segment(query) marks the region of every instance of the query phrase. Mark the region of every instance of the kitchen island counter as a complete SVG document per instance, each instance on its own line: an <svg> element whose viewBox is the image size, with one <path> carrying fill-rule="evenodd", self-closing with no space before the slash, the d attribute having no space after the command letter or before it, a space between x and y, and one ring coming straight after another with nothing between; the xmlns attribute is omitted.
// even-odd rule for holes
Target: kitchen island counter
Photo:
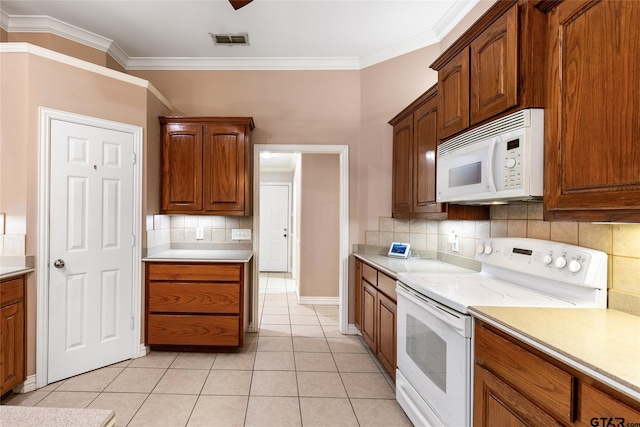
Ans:
<svg viewBox="0 0 640 427"><path fill-rule="evenodd" d="M498 307L470 307L469 312L475 317L515 337L541 351L635 399L640 402L640 317L618 311L607 309Z"/></svg>

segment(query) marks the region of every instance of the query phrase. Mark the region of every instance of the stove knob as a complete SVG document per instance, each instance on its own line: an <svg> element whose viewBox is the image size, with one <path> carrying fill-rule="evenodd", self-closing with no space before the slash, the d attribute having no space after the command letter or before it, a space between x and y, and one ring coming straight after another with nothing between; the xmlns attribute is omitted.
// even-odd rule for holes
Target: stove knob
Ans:
<svg viewBox="0 0 640 427"><path fill-rule="evenodd" d="M555 266L560 269L564 268L565 267L567 263L566 258L562 257L558 257L555 262Z"/></svg>
<svg viewBox="0 0 640 427"><path fill-rule="evenodd" d="M548 254L543 257L543 263L546 265L550 265L552 263L553 259L551 255Z"/></svg>
<svg viewBox="0 0 640 427"><path fill-rule="evenodd" d="M478 245L476 249L476 252L479 254L483 254L484 252L484 246L482 245Z"/></svg>
<svg viewBox="0 0 640 427"><path fill-rule="evenodd" d="M493 248L489 245L484 248L484 254L489 255L493 252Z"/></svg>
<svg viewBox="0 0 640 427"><path fill-rule="evenodd" d="M579 261L578 261L574 259L569 262L569 264L568 268L570 272L575 273L576 273L581 270L582 266Z"/></svg>

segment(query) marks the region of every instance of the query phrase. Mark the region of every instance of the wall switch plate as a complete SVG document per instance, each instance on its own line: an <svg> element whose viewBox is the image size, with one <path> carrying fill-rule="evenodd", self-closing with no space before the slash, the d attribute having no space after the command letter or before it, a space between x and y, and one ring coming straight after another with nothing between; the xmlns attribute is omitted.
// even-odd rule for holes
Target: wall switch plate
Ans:
<svg viewBox="0 0 640 427"><path fill-rule="evenodd" d="M231 236L232 240L251 240L251 229L232 229L231 232Z"/></svg>
<svg viewBox="0 0 640 427"><path fill-rule="evenodd" d="M203 230L203 228L202 227L198 227L197 229L196 227L196 240L200 240L204 239Z"/></svg>

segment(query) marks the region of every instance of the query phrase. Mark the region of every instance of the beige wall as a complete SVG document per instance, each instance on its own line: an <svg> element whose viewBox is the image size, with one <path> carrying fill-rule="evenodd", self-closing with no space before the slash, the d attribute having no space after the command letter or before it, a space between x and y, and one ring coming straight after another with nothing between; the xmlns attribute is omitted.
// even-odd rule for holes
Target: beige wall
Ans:
<svg viewBox="0 0 640 427"><path fill-rule="evenodd" d="M37 255L38 174L39 106L141 126L147 135L148 107L153 118L153 123L157 123L156 113L166 111L158 101L148 97L147 88L111 78L28 53L1 53L0 59L2 63L0 87L1 91L0 136L0 210L7 214L7 233L26 234L26 255ZM27 371L29 375L35 373L36 311L36 272L28 275L27 294L27 322L28 362ZM149 195L152 205L156 205L158 196L153 192ZM150 153L159 150L151 143ZM35 258L36 265L43 261Z"/></svg>
<svg viewBox="0 0 640 427"><path fill-rule="evenodd" d="M3 29L4 34L0 34L0 41L28 43L61 53L118 71L124 71L123 67L111 57L108 53L65 38L54 34L37 32L38 33L20 32L14 32L6 33Z"/></svg>
<svg viewBox="0 0 640 427"><path fill-rule="evenodd" d="M339 218L340 158L338 154L301 154L301 177L300 186L301 202L299 239L301 252L299 282L299 297L339 297Z"/></svg>

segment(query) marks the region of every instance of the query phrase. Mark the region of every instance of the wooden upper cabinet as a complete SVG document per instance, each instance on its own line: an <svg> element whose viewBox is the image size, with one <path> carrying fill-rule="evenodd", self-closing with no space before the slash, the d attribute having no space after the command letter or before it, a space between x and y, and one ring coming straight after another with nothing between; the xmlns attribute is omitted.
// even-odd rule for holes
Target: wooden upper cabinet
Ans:
<svg viewBox="0 0 640 427"><path fill-rule="evenodd" d="M478 123L499 113L517 105L517 90L518 80L517 71L518 49L518 6L514 5L485 30L470 45L471 69L471 104L470 111L472 124Z"/></svg>
<svg viewBox="0 0 640 427"><path fill-rule="evenodd" d="M640 1L610 0L601 2L581 1L561 2L549 12L548 63L547 85L548 104L545 110L545 220L640 222L640 84L640 25Z"/></svg>
<svg viewBox="0 0 640 427"><path fill-rule="evenodd" d="M162 142L162 153L163 157L162 172L162 207L163 211L197 212L203 210L202 195L202 126L190 124L168 124L163 129Z"/></svg>
<svg viewBox="0 0 640 427"><path fill-rule="evenodd" d="M413 199L413 212L419 213L426 212L432 212L435 210L436 198L436 164L435 160L437 145L437 123L438 103L437 98L433 98L423 105L417 108L413 115L414 138L413 151L413 179L415 190L415 195Z"/></svg>
<svg viewBox="0 0 640 427"><path fill-rule="evenodd" d="M250 216L252 212L251 180L252 170L250 134L254 127L252 118L161 117L162 137L162 213L192 213L224 215Z"/></svg>
<svg viewBox="0 0 640 427"><path fill-rule="evenodd" d="M392 196L393 202L392 211L395 213L411 213L412 209L413 188L412 184L413 180L413 115L410 115L393 127L393 177Z"/></svg>
<svg viewBox="0 0 640 427"><path fill-rule="evenodd" d="M543 76L544 66L545 14L534 7L535 1L521 0L505 0L497 2L430 66L438 72L439 98L438 138L442 140L490 120L523 108L544 106L544 85Z"/></svg>
<svg viewBox="0 0 640 427"><path fill-rule="evenodd" d="M443 68L438 71L439 102L440 118L438 124L438 133L441 139L454 134L469 127L469 99L470 95L469 76L469 48L465 48L447 63Z"/></svg>
<svg viewBox="0 0 640 427"><path fill-rule="evenodd" d="M251 185L248 181L248 147L245 143L244 127L229 125L210 125L205 126L203 151L204 155L204 206L206 211L244 211L247 197L246 186Z"/></svg>
<svg viewBox="0 0 640 427"><path fill-rule="evenodd" d="M438 143L438 126L439 106L438 85L434 85L389 122L393 127L392 216L397 218L452 219L482 220L489 219L489 208L485 206L467 206L436 203L436 151Z"/></svg>

